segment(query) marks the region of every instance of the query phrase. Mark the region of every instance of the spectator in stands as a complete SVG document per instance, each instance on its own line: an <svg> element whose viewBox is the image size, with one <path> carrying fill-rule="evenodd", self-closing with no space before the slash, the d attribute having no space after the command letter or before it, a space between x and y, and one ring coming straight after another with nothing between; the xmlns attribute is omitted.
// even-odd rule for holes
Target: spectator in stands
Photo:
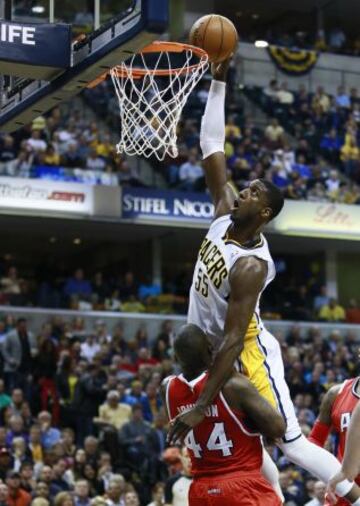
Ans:
<svg viewBox="0 0 360 506"><path fill-rule="evenodd" d="M331 163L335 163L338 161L340 148L341 148L341 140L335 128L332 128L329 132L324 134L322 138L320 143L320 147L322 151L323 156L327 158Z"/></svg>
<svg viewBox="0 0 360 506"><path fill-rule="evenodd" d="M329 97L322 86L319 86L316 91L316 92L313 97L312 103L312 107L315 111L319 111L323 114L324 112L325 114L329 112L331 103Z"/></svg>
<svg viewBox="0 0 360 506"><path fill-rule="evenodd" d="M338 322L344 321L346 316L344 308L333 298L329 299L329 303L321 307L319 314L319 319L323 321L327 321Z"/></svg>
<svg viewBox="0 0 360 506"><path fill-rule="evenodd" d="M124 506L140 506L139 498L138 494L134 491L127 491L124 497Z"/></svg>
<svg viewBox="0 0 360 506"><path fill-rule="evenodd" d="M98 410L105 397L106 381L106 376L100 368L98 363L92 363L87 366L86 373L82 375L76 384L76 388L74 400L74 407L76 411L76 432L78 445L82 444L86 435L92 434L93 430L93 418L97 416Z"/></svg>
<svg viewBox="0 0 360 506"><path fill-rule="evenodd" d="M11 405L12 401L12 399L5 391L5 384L3 379L0 379L0 411L1 411L5 408Z"/></svg>
<svg viewBox="0 0 360 506"><path fill-rule="evenodd" d="M337 170L331 170L328 178L325 182L325 184L327 188L329 194L334 196L335 197L340 187L340 180L339 175Z"/></svg>
<svg viewBox="0 0 360 506"><path fill-rule="evenodd" d="M360 151L357 145L356 138L351 136L348 142L343 145L340 152L341 153L340 158L343 163L345 173L348 177L352 178L356 174L359 169L359 163Z"/></svg>
<svg viewBox="0 0 360 506"><path fill-rule="evenodd" d="M120 394L116 390L108 391L107 397L107 401L99 407L99 417L94 419L94 422L101 426L103 428L109 427L109 429L120 430L125 423L129 422L131 414L131 409L129 405L124 403L120 401Z"/></svg>
<svg viewBox="0 0 360 506"><path fill-rule="evenodd" d="M341 52L346 43L346 36L343 30L339 27L335 27L330 31L328 43L331 50L333 50L336 52Z"/></svg>
<svg viewBox="0 0 360 506"><path fill-rule="evenodd" d="M292 105L294 101L294 97L293 93L288 90L288 84L287 82L283 82L277 92L276 95L277 100L280 105L285 106L290 106Z"/></svg>
<svg viewBox="0 0 360 506"><path fill-rule="evenodd" d="M153 488L152 493L152 497L153 501L152 502L147 505L149 506L165 506L164 497L165 488L163 483L157 483Z"/></svg>
<svg viewBox="0 0 360 506"><path fill-rule="evenodd" d="M6 163L15 160L16 156L16 150L14 144L14 138L10 135L6 135L2 140L1 144L0 145L0 163Z"/></svg>
<svg viewBox="0 0 360 506"><path fill-rule="evenodd" d="M296 163L292 165L292 171L296 172L302 179L306 180L311 178L312 176L312 172L309 165L306 164L305 156L300 154L297 158L297 159Z"/></svg>
<svg viewBox="0 0 360 506"><path fill-rule="evenodd" d="M29 506L30 502L31 502L31 498L30 494L21 488L21 478L19 473L14 471L8 471L6 478L6 484L8 488L8 493L7 506Z"/></svg>
<svg viewBox="0 0 360 506"><path fill-rule="evenodd" d="M88 482L85 480L79 480L75 482L74 493L74 506L90 506L90 500L89 495L90 491Z"/></svg>
<svg viewBox="0 0 360 506"><path fill-rule="evenodd" d="M88 361L89 363L92 362L93 358L100 352L101 348L101 347L97 340L95 335L93 334L89 334L86 338L85 343L84 341L81 345L81 357Z"/></svg>
<svg viewBox="0 0 360 506"><path fill-rule="evenodd" d="M131 271L127 271L125 274L123 281L120 285L119 290L120 299L125 302L129 300L131 296L132 297L137 297L138 291L138 284L135 279L134 273Z"/></svg>
<svg viewBox="0 0 360 506"><path fill-rule="evenodd" d="M31 135L31 136L26 142L26 146L29 150L34 152L35 154L38 153L45 152L47 148L47 144L45 140L41 138L41 131L37 129L33 129Z"/></svg>
<svg viewBox="0 0 360 506"><path fill-rule="evenodd" d="M28 393L30 388L29 377L32 371L33 359L37 353L36 343L32 333L28 331L26 318L18 318L15 329L7 334L2 350L5 362L4 367L5 380L7 387L11 389L18 386Z"/></svg>
<svg viewBox="0 0 360 506"><path fill-rule="evenodd" d="M279 123L278 119L273 118L270 123L265 130L265 135L267 142L269 148L274 150L282 147L284 140L284 129Z"/></svg>
<svg viewBox="0 0 360 506"><path fill-rule="evenodd" d="M310 501L305 504L305 506L321 506L324 504L325 498L326 486L323 482L319 481L317 481L314 486L314 498Z"/></svg>
<svg viewBox="0 0 360 506"><path fill-rule="evenodd" d="M123 426L119 433L119 441L125 451L126 459L127 457L137 470L145 461L152 457L151 449L152 449L151 443L157 440L156 432L151 427L149 423L144 420L142 407L139 403L132 406L132 414L131 421L123 425Z"/></svg>
<svg viewBox="0 0 360 506"><path fill-rule="evenodd" d="M355 298L351 298L349 302L348 308L346 310L346 321L347 323L358 324L360 323L360 308Z"/></svg>
<svg viewBox="0 0 360 506"><path fill-rule="evenodd" d="M106 506L124 506L124 498L126 486L124 478L119 474L120 479L111 478L106 489Z"/></svg>
<svg viewBox="0 0 360 506"><path fill-rule="evenodd" d="M348 94L346 92L344 87L343 86L339 86L337 90L336 103L340 108L346 109L350 109L351 105L350 98Z"/></svg>
<svg viewBox="0 0 360 506"><path fill-rule="evenodd" d="M21 279L19 279L18 274L16 267L13 266L8 269L7 274L7 275L1 278L1 284L3 293L11 295L17 295L21 293Z"/></svg>
<svg viewBox="0 0 360 506"><path fill-rule="evenodd" d="M95 149L92 149L89 154L89 155L86 160L85 167L86 169L96 171L102 171L106 168L106 163L104 159L98 155Z"/></svg>
<svg viewBox="0 0 360 506"><path fill-rule="evenodd" d="M182 164L179 169L179 189L186 191L194 191L198 189L200 180L203 178L203 170L195 153L191 153L187 161Z"/></svg>
<svg viewBox="0 0 360 506"><path fill-rule="evenodd" d="M66 282L64 288L64 294L71 299L74 298L81 300L81 299L88 300L92 293L92 288L90 283L84 276L84 272L82 268L78 268L74 273L73 277L69 278Z"/></svg>
<svg viewBox="0 0 360 506"><path fill-rule="evenodd" d="M46 450L53 448L56 444L60 442L61 438L61 432L56 428L52 427L52 423L51 414L46 411L41 411L38 416L38 423L40 427L41 433L41 439L42 447Z"/></svg>

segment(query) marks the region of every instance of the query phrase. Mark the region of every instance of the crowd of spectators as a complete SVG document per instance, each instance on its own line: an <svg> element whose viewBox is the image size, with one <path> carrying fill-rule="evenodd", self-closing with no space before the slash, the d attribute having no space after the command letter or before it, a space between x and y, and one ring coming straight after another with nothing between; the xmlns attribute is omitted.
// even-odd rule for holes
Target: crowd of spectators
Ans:
<svg viewBox="0 0 360 506"><path fill-rule="evenodd" d="M251 117L244 114L242 93L235 85L235 67L230 72L226 111L226 153L228 175L241 188L254 178L263 177L271 180L281 188L288 199L305 199L317 202L337 202L356 204L360 202L359 125L360 119L360 99L355 88L348 91L340 86L336 96L331 96L320 86L315 93L309 93L302 85L297 92L289 90L286 82L280 84L273 79L265 89L249 88L244 92L263 107L270 119L265 129L255 125ZM46 117L41 117L12 135L0 136L0 174L48 178L97 184L146 186L140 175L137 164L129 163L125 157L116 153L111 133L120 131L117 101L110 82L106 81L95 88L84 92L83 98L102 120L101 127L97 121L89 121L83 111L57 107ZM154 171L161 174L164 186L184 191L206 191L199 145L200 120L211 82L206 78L191 96L184 110L178 130L179 156L175 159L166 158L163 163L150 159Z"/></svg>
<svg viewBox="0 0 360 506"><path fill-rule="evenodd" d="M97 121L91 121L82 108L74 110L73 104L69 102L68 106L56 107L45 117L38 117L31 123L12 134L0 135L0 176L11 176L40 178L82 183L110 185L129 184L142 186L136 167L129 165L125 159L116 153L115 143L111 136L109 129L98 125Z"/></svg>
<svg viewBox="0 0 360 506"><path fill-rule="evenodd" d="M1 321L0 365L3 379L0 383L0 499L2 506L61 506L137 506L150 504L156 506L168 505L187 506L186 495L190 481L187 459L177 448L168 448L166 439L168 427L159 385L164 377L177 371L171 348L174 331L171 321L164 321L157 336L148 334L145 326L140 327L134 337L125 336L124 328L118 323L112 330L102 321L97 321L93 329L86 330L85 321L78 317L69 322L57 316L44 323L38 332L24 319L4 315ZM282 348L287 379L303 431L307 435L314 422L322 396L334 384L359 373L356 359L359 345L355 334L333 331L324 340L318 327L312 327L305 334L301 326L293 326L287 334L276 333ZM303 505L318 493L320 485L306 473L290 464L274 446L269 451L279 467L281 484L288 505ZM327 445L333 450L336 441L331 437ZM177 480L182 480L181 486L176 487Z"/></svg>
<svg viewBox="0 0 360 506"><path fill-rule="evenodd" d="M141 313L186 314L188 304L188 297L191 281L191 272L178 276L172 281L164 282L163 287L149 280L139 280L133 271L129 270L121 275L106 276L101 270L87 277L83 268L78 268L68 277L52 273L45 279L40 280L35 277L23 279L14 265L4 269L0 281L0 305L71 309L86 311L107 311L129 313ZM278 273L274 281L263 294L262 303L262 311L266 318L275 320L312 321L360 323L360 307L356 298L351 298L344 307L337 300L329 296L325 285L321 284L321 276L308 270L300 271L294 276L286 270L286 262L282 259L275 259Z"/></svg>
<svg viewBox="0 0 360 506"><path fill-rule="evenodd" d="M298 28L291 31L279 30L272 28L257 33L255 32L247 35L242 33L242 39L252 43L258 40L265 40L270 44L293 49L304 49L311 50L356 56L360 56L360 38L350 36L341 26L335 26L326 32L322 30L316 32Z"/></svg>
<svg viewBox="0 0 360 506"><path fill-rule="evenodd" d="M298 199L305 198L310 201L321 202L328 201L355 204L360 202L360 181L359 134L358 125L360 118L360 99L356 88L348 90L339 85L336 96L332 96L325 91L323 87L318 87L315 93L309 93L302 84L296 92L289 90L286 82L280 83L273 79L265 89L253 88L247 90L248 95L260 105L272 118L265 130L265 141L274 153L266 176L283 189L287 198ZM292 133L294 145L290 145L285 132Z"/></svg>

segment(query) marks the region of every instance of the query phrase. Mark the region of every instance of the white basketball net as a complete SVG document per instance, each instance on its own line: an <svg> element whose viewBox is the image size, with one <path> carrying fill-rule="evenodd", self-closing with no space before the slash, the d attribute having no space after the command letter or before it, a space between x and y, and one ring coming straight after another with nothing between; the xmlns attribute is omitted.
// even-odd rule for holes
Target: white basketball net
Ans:
<svg viewBox="0 0 360 506"><path fill-rule="evenodd" d="M195 55L188 45L181 54L184 61L181 67L172 70L171 61L171 53L163 51L156 54L156 62L152 61L149 68L149 53L143 53L133 56L125 63L113 68L110 72L119 102L121 125L121 138L117 146L117 152L132 155L142 155L146 157L154 155L161 161L168 155L173 158L178 157L177 140L177 125L183 108L189 95L203 75L208 66L208 59L206 54L202 55L194 65ZM136 77L136 71L139 66L139 57L146 74L141 77ZM165 74L160 77L156 74L157 70Z"/></svg>

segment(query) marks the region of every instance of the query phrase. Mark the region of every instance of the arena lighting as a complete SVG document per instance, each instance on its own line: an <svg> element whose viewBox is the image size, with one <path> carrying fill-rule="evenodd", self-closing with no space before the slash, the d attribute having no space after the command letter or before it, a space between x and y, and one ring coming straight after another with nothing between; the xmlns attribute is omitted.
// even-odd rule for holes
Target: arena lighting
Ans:
<svg viewBox="0 0 360 506"><path fill-rule="evenodd" d="M75 246L76 245L80 245L82 241L81 240L80 238L74 238L73 242Z"/></svg>
<svg viewBox="0 0 360 506"><path fill-rule="evenodd" d="M37 14L41 14L45 12L45 8L44 6L36 5L38 6L33 6L32 9L31 9L33 13Z"/></svg>
<svg viewBox="0 0 360 506"><path fill-rule="evenodd" d="M269 46L267 45L269 45L267 41L263 40L256 40L254 44L256 48L265 48Z"/></svg>

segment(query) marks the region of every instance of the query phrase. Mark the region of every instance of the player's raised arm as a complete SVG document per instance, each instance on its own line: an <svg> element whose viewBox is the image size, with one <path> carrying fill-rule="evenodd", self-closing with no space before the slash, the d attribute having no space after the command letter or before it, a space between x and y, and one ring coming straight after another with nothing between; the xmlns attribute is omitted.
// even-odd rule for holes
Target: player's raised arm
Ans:
<svg viewBox="0 0 360 506"><path fill-rule="evenodd" d="M203 165L205 173L206 182L212 197L215 208L215 218L219 217L230 212L237 194L236 188L228 181L227 174L226 161L224 152L225 138L225 110L226 77L229 61L228 60L219 64L212 64L212 73L213 77L206 106L201 125L200 142L204 160Z"/></svg>
<svg viewBox="0 0 360 506"><path fill-rule="evenodd" d="M225 324L224 340L209 371L209 377L195 407L189 411L177 417L169 433L169 440L174 442L185 437L188 431L202 421L206 409L230 377L232 373L235 362L239 358L244 346L244 338L255 310L256 305L259 295L263 289L267 273L267 267L265 262L255 257L241 257L235 264L230 274L230 297Z"/></svg>
<svg viewBox="0 0 360 506"><path fill-rule="evenodd" d="M251 420L259 432L266 437L273 439L277 439L284 436L286 429L286 424L284 418L261 396L253 385L242 375L238 373L234 373L232 377L226 384L223 389L224 396L231 408L243 411Z"/></svg>

